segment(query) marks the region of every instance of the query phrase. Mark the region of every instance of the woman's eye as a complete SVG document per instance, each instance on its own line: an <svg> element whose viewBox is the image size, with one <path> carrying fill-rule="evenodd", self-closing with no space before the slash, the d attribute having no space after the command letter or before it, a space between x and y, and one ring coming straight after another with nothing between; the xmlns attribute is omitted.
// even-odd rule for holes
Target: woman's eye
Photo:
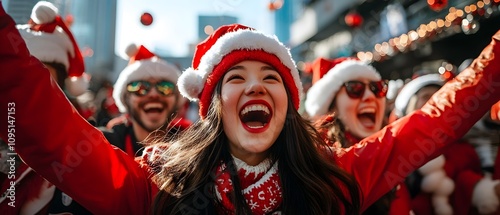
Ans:
<svg viewBox="0 0 500 215"><path fill-rule="evenodd" d="M232 75L228 77L226 82L228 82L234 80L244 80L244 78L242 76L238 75Z"/></svg>
<svg viewBox="0 0 500 215"><path fill-rule="evenodd" d="M278 76L274 75L268 75L263 79L268 80L272 80L279 81L280 79Z"/></svg>

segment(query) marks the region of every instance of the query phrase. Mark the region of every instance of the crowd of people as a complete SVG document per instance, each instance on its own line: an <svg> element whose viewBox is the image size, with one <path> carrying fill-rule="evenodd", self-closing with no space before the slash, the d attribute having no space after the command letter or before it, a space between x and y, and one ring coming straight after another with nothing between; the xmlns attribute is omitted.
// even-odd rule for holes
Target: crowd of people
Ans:
<svg viewBox="0 0 500 215"><path fill-rule="evenodd" d="M131 44L126 51L131 60L114 83L105 86L96 104L102 112L88 111L79 98L86 92L90 78L85 72L84 63L75 39L54 5L41 1L34 7L30 23L18 26L0 6L0 102L10 113L0 115L0 213L5 214L393 214L500 214L500 157L495 155L497 147L491 131L500 127L500 31L493 35L491 42L478 57L459 70L457 77L445 79L436 72L414 77L397 90L393 106L388 103L389 84L374 67L354 57L332 59L318 57L303 71L299 71L287 47L274 36L240 24L223 25L196 46L191 67L179 68L162 59L141 44ZM184 116L191 103L197 103L198 120L189 120ZM304 75L312 76L310 86L303 89Z"/></svg>

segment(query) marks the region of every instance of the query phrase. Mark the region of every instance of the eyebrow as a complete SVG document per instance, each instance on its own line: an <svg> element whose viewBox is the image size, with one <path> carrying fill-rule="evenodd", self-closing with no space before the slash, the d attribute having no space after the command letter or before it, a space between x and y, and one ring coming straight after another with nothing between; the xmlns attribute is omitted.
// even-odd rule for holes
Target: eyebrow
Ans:
<svg viewBox="0 0 500 215"><path fill-rule="evenodd" d="M234 66L228 69L228 73L229 71L234 70L242 69L245 67L241 66Z"/></svg>
<svg viewBox="0 0 500 215"><path fill-rule="evenodd" d="M278 70L271 66L266 66L268 65L264 66L260 69L263 70L271 70L276 71Z"/></svg>
<svg viewBox="0 0 500 215"><path fill-rule="evenodd" d="M267 66L262 66L260 69L260 71L269 70L277 71L278 70L274 68L274 67L266 65ZM238 66L234 66L229 69L228 68L228 72L232 70L245 69L245 67L240 65L236 65Z"/></svg>

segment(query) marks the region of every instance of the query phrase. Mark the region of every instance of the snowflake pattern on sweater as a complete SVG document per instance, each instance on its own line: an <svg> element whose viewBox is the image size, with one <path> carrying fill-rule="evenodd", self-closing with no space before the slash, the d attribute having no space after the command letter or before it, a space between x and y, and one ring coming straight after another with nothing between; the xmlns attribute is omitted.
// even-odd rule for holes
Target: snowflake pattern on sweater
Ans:
<svg viewBox="0 0 500 215"><path fill-rule="evenodd" d="M282 202L282 197L281 184L277 170L277 161L271 167L271 161L268 159L255 166L249 166L241 160L233 157L238 170L238 174L243 191L244 196L248 205L254 214L281 214L278 210ZM222 163L216 170L217 179L216 180L216 194L221 203L222 203L221 210L234 214L234 207L231 201L233 187L230 174L226 164Z"/></svg>

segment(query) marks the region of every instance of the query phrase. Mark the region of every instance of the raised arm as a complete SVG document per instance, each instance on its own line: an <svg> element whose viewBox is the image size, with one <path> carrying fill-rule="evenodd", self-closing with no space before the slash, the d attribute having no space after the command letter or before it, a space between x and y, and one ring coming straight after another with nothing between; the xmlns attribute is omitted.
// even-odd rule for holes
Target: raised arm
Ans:
<svg viewBox="0 0 500 215"><path fill-rule="evenodd" d="M15 27L14 21L4 10L0 3L0 113L0 137L5 140L13 147L26 163L38 173L61 189L86 208L96 214L146 214L152 201L151 186L148 173L143 169L132 159L121 151L112 147L106 140L100 131L91 126L74 109L42 63L30 55L24 41Z"/></svg>
<svg viewBox="0 0 500 215"><path fill-rule="evenodd" d="M380 131L350 148L338 151L338 163L354 175L359 183L364 197L363 210L399 182L403 181L407 175L425 163L438 155L445 146L454 142L464 135L490 108L493 104L500 100L500 30L493 37L492 41L469 67L453 80L444 85L427 103L422 109L387 126Z"/></svg>

